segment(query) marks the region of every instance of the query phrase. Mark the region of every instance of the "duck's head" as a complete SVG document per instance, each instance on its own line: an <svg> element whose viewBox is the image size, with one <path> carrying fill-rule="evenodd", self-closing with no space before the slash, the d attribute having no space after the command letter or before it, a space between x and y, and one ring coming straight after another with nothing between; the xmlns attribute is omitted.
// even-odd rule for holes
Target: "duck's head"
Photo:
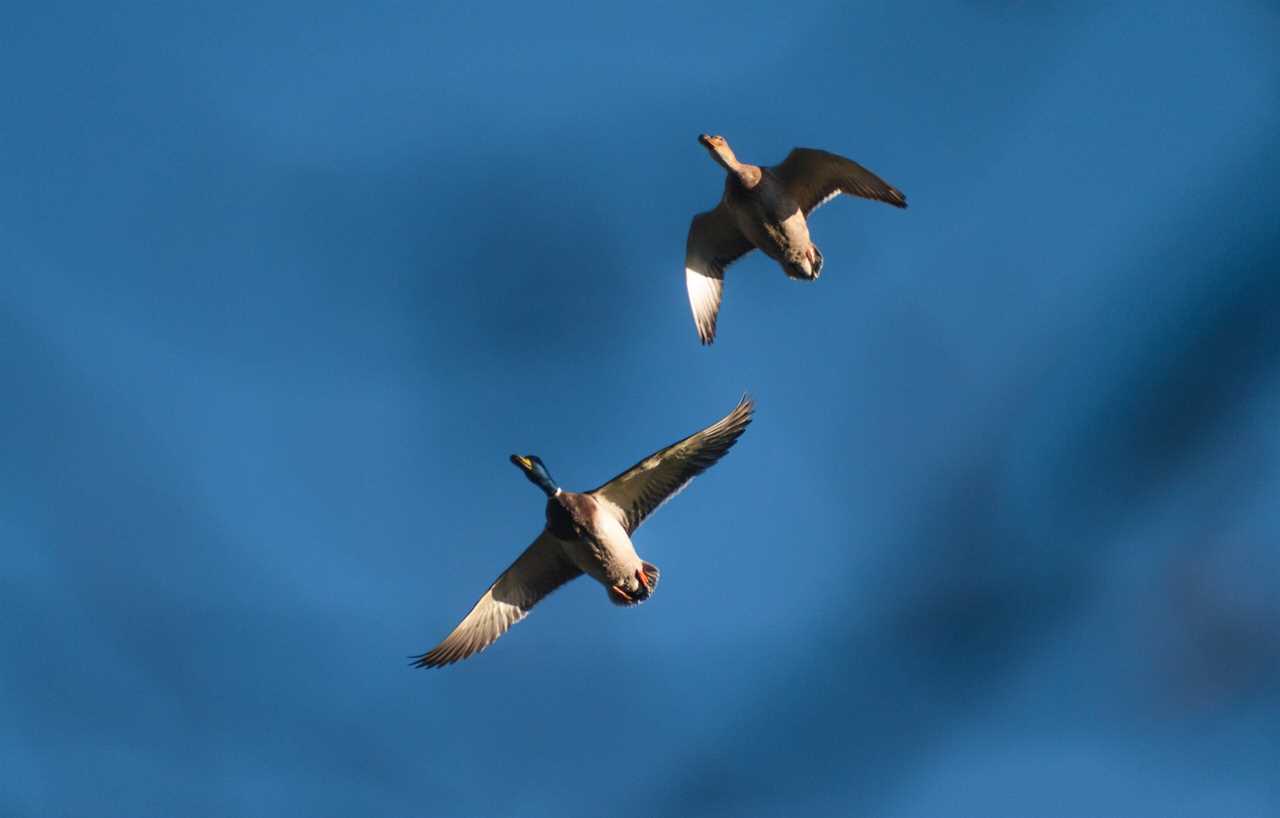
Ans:
<svg viewBox="0 0 1280 818"><path fill-rule="evenodd" d="M724 137L716 135L701 134L698 138L699 143L703 145L711 154L717 163L728 170L735 170L739 163Z"/></svg>
<svg viewBox="0 0 1280 818"><path fill-rule="evenodd" d="M512 455L510 459L525 475L529 480L540 488L549 496L553 496L561 490L556 485L545 465L541 459L535 455Z"/></svg>

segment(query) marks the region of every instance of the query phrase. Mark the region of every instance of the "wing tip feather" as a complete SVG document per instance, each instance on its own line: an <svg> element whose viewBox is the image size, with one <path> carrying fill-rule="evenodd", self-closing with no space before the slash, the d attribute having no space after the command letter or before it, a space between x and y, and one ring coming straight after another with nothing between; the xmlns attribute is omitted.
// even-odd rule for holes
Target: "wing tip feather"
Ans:
<svg viewBox="0 0 1280 818"><path fill-rule="evenodd" d="M438 655L438 649L434 649L418 656L407 657L412 660L408 666L423 669L442 667L457 661L457 658L448 658Z"/></svg>
<svg viewBox="0 0 1280 818"><path fill-rule="evenodd" d="M718 314L722 298L723 277L715 275L716 270L703 271L696 263L692 264L686 263L685 273L687 293L699 341L704 346L712 344L715 339Z"/></svg>

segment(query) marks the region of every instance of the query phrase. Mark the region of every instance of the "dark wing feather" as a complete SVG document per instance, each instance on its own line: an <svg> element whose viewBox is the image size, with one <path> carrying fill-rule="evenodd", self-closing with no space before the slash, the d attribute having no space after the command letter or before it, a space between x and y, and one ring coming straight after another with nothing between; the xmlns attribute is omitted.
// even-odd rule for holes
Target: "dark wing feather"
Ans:
<svg viewBox="0 0 1280 818"><path fill-rule="evenodd" d="M724 271L729 265L753 248L752 244L742 235L725 205L721 203L715 209L696 215L691 222L686 245L686 283L689 300L699 338L703 344L710 344L714 340L717 317L722 295Z"/></svg>
<svg viewBox="0 0 1280 818"><path fill-rule="evenodd" d="M590 493L614 515L630 534L659 506L682 489L696 476L714 464L727 453L751 421L755 403L745 395L733 411L712 425L651 455Z"/></svg>
<svg viewBox="0 0 1280 818"><path fill-rule="evenodd" d="M464 659L487 648L514 624L524 618L536 603L566 582L582 573L569 559L556 539L545 530L490 587L461 622L439 645L416 659L413 664L418 667L439 667Z"/></svg>
<svg viewBox="0 0 1280 818"><path fill-rule="evenodd" d="M862 166L844 157L820 149L794 148L782 163L768 169L783 185L785 190L800 206L806 216L818 207L840 193L881 201L903 209L907 206L906 199L902 193Z"/></svg>

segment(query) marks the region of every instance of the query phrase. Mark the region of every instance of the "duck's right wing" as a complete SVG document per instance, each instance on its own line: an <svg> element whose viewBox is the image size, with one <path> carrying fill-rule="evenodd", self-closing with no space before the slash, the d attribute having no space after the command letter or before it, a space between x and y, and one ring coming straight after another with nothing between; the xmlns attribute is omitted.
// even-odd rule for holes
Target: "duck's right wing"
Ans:
<svg viewBox="0 0 1280 818"><path fill-rule="evenodd" d="M535 604L560 586L582 573L569 559L556 539L545 530L490 587L456 628L436 647L414 660L417 667L439 667L464 659L487 648L514 624L524 618Z"/></svg>
<svg viewBox="0 0 1280 818"><path fill-rule="evenodd" d="M782 183L787 192L800 206L806 216L818 207L841 193L880 201L901 208L907 208L906 198L901 192L864 167L845 157L819 149L794 148L783 162L769 169Z"/></svg>
<svg viewBox="0 0 1280 818"><path fill-rule="evenodd" d="M600 503L621 523L629 534L635 531L647 516L680 491L695 477L713 465L727 453L751 422L755 403L745 394L737 406L726 416L715 423L654 453L590 493Z"/></svg>
<svg viewBox="0 0 1280 818"><path fill-rule="evenodd" d="M692 220L687 237L685 270L688 295L699 339L704 345L714 342L717 317L722 295L724 272L729 265L754 247L739 230L727 208L722 203L714 209L697 215Z"/></svg>

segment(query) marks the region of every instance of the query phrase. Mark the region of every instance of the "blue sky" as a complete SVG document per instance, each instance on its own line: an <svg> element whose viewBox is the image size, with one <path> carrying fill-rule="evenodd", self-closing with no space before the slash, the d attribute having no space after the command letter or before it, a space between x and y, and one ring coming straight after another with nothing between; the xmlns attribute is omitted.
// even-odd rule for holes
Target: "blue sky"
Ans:
<svg viewBox="0 0 1280 818"><path fill-rule="evenodd" d="M1280 710L1280 511L1280 344L1279 213L1280 15L1266 2L1215 5L853 4L662 4L590 8L572 4L46 4L8 11L0 38L0 214L1 538L0 697L0 812L16 815L1194 815L1274 815ZM511 452L539 453L564 487L587 490L653 450L725 414L745 390L759 401L757 420L730 455L643 526L635 544L664 574L658 594L640 609L616 609L587 581L567 585L482 656L440 672L408 670L404 657L432 646L541 527L543 498L506 460ZM811 221L827 263L818 283L792 282L758 253L731 268L716 346L698 347L683 288L683 246L690 216L716 204L723 177L694 139L722 132L745 161L770 164L801 144L852 156L907 193L910 210L840 199Z"/></svg>

